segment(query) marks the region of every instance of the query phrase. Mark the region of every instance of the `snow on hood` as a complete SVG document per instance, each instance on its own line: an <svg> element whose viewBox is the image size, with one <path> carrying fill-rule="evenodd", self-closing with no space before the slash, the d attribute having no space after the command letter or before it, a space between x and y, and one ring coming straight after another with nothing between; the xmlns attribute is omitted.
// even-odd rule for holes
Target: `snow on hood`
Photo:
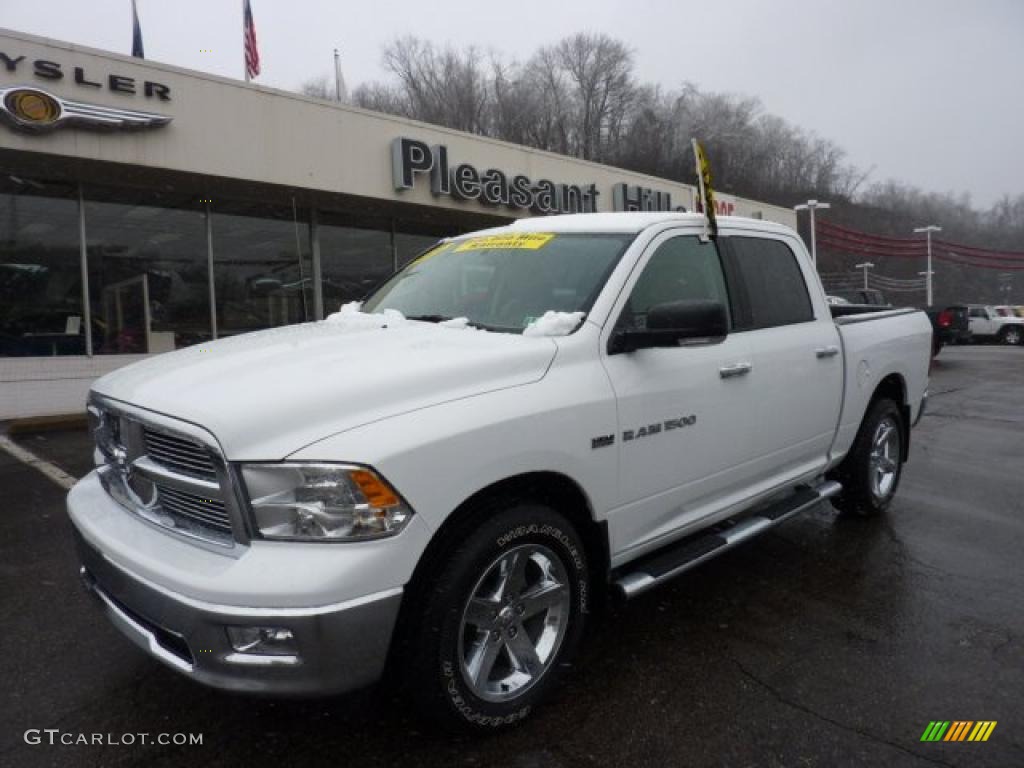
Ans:
<svg viewBox="0 0 1024 768"><path fill-rule="evenodd" d="M540 317L529 323L524 330L522 335L529 337L542 337L565 336L570 334L578 327L584 316L585 312L564 312L549 310Z"/></svg>
<svg viewBox="0 0 1024 768"><path fill-rule="evenodd" d="M451 330L466 326L462 319L443 325L405 319L400 313L376 315L361 314L356 307L338 313L327 321L288 326L240 335L156 356L101 377L92 388L106 396L204 426L217 437L230 460L278 460L313 442L368 423L449 401L538 381L549 368L557 349L553 340L512 334Z"/></svg>
<svg viewBox="0 0 1024 768"><path fill-rule="evenodd" d="M386 309L381 313L363 313L361 310L362 302L354 301L342 305L339 311L328 316L325 321L336 324L345 329L355 331L370 328L395 328L411 322L398 310ZM532 320L523 330L522 335L529 337L552 337L569 335L577 328L585 315L584 312L565 312L548 310L539 318ZM481 330L470 325L467 317L457 317L437 323L439 327L455 329L468 329Z"/></svg>
<svg viewBox="0 0 1024 768"><path fill-rule="evenodd" d="M415 321L410 321L398 310L386 309L381 313L365 313L361 311L362 302L354 301L342 305L339 311L326 316L325 321L333 323L344 329L354 331L375 328L396 328ZM436 323L437 327L462 330L468 329L483 330L470 326L468 317L458 317Z"/></svg>

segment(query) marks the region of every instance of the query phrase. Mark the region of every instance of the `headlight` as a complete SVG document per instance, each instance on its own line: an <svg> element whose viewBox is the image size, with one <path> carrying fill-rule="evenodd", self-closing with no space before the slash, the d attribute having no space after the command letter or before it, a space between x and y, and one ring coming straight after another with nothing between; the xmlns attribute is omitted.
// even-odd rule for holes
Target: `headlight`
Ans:
<svg viewBox="0 0 1024 768"><path fill-rule="evenodd" d="M265 539L283 539L348 541L382 537L398 534L413 512L395 490L371 470L357 466L321 463L310 464L280 463L276 464L243 464L241 469L257 528Z"/></svg>
<svg viewBox="0 0 1024 768"><path fill-rule="evenodd" d="M100 453L104 463L110 463L115 461L119 455L123 455L124 450L120 443L120 421L117 415L104 409L94 402L90 402L87 407L90 428L95 446Z"/></svg>

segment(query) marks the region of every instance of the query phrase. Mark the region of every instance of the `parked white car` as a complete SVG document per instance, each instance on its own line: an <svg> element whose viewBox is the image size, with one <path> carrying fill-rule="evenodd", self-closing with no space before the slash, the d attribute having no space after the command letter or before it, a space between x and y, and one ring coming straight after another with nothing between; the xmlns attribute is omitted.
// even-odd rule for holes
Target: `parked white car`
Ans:
<svg viewBox="0 0 1024 768"><path fill-rule="evenodd" d="M969 327L973 339L980 341L997 341L1004 344L1017 345L1024 343L1024 318L1015 316L1011 311L1005 314L998 311L998 307L981 305L968 305Z"/></svg>
<svg viewBox="0 0 1024 768"><path fill-rule="evenodd" d="M520 721L543 699L572 659L592 606L608 592L631 598L828 498L846 514L882 513L892 501L926 397L932 330L924 312L830 305L799 237L786 227L755 220L722 217L717 240L704 237L704 218L690 213L577 214L529 220L443 242L402 270L359 307L349 306L326 321L252 333L152 358L101 378L90 396L99 467L76 485L67 499L87 584L120 630L160 661L202 683L237 691L310 695L344 691L376 681L390 661L407 677L407 690L426 714L452 727L490 729Z"/></svg>

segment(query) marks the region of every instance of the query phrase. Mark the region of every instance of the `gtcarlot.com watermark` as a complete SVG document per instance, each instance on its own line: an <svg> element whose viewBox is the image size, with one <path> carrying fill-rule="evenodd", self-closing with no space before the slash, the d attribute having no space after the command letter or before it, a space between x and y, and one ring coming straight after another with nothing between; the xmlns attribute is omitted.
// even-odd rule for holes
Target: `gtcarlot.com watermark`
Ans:
<svg viewBox="0 0 1024 768"><path fill-rule="evenodd" d="M203 733L152 733L148 732L104 733L79 733L54 729L29 729L24 732L24 740L27 745L105 746L164 745L183 746L203 745Z"/></svg>

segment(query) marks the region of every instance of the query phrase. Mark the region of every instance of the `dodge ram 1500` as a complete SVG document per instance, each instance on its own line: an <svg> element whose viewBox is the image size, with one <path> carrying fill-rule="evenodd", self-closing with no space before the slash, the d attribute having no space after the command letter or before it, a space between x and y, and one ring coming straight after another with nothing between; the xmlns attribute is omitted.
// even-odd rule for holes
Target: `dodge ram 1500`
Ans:
<svg viewBox="0 0 1024 768"><path fill-rule="evenodd" d="M702 216L682 213L621 213L538 218L443 241L394 275L360 306L350 304L326 320L223 339L142 361L97 380L88 399L98 468L75 485L67 500L87 585L124 634L160 661L202 683L238 691L297 696L340 692L373 682L394 664L409 696L429 715L453 727L488 729L516 723L532 711L570 664L591 610L605 594L632 598L828 498L844 514L875 515L890 506L909 452L911 430L925 406L932 330L922 311L830 306L800 238L786 227L755 220L722 217L717 237L707 237Z"/></svg>

